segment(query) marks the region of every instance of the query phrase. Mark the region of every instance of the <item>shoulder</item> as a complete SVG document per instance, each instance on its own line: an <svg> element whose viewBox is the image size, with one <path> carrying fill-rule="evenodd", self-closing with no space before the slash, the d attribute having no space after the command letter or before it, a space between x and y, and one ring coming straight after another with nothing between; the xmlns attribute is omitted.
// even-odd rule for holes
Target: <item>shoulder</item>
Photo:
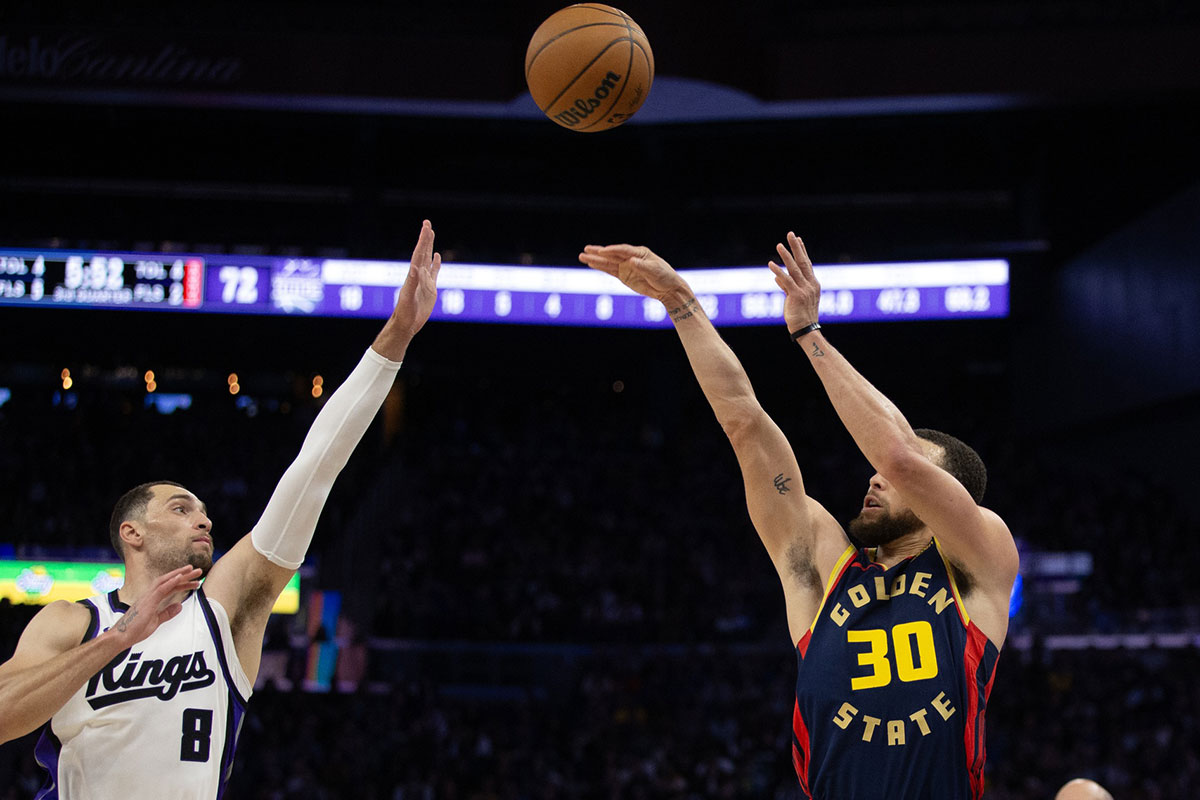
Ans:
<svg viewBox="0 0 1200 800"><path fill-rule="evenodd" d="M90 627L94 618L95 609L83 603L58 600L49 604L38 613L31 622L26 631L36 630L40 636L50 639L60 640L66 645L64 649L78 645Z"/></svg>
<svg viewBox="0 0 1200 800"><path fill-rule="evenodd" d="M36 614L22 633L12 657L6 665L28 665L48 660L81 644L92 623L92 611L83 604L60 600L49 604Z"/></svg>

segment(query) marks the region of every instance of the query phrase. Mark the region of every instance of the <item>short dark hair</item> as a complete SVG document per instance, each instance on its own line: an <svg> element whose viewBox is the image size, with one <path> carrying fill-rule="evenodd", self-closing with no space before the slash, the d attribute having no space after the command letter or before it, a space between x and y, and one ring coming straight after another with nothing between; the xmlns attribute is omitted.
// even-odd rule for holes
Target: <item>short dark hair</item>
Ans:
<svg viewBox="0 0 1200 800"><path fill-rule="evenodd" d="M117 502L111 515L109 530L111 543L117 554L124 560L123 545L120 536L120 528L123 522L133 518L139 518L144 515L148 503L152 496L152 488L159 485L166 485L185 488L182 484L167 480L160 480L143 483L124 493Z"/></svg>
<svg viewBox="0 0 1200 800"><path fill-rule="evenodd" d="M977 452L958 438L936 430L925 428L913 430L917 436L941 447L944 452L943 462L940 466L956 478L967 490L977 504L981 503L986 489L987 481L987 472L985 464Z"/></svg>

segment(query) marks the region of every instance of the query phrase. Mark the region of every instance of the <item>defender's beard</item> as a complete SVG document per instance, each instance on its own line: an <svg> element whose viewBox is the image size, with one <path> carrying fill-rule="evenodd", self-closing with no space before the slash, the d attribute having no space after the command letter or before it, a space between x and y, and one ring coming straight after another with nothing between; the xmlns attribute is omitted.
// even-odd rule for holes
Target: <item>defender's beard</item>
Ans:
<svg viewBox="0 0 1200 800"><path fill-rule="evenodd" d="M168 552L158 552L152 555L149 560L149 566L158 574L162 574L186 565L202 569L202 578L207 576L213 564L212 553L200 551L190 544L185 547Z"/></svg>
<svg viewBox="0 0 1200 800"><path fill-rule="evenodd" d="M864 546L873 547L890 543L921 528L924 524L910 509L898 515L894 515L889 512L880 512L869 516L862 512L848 525L849 533Z"/></svg>

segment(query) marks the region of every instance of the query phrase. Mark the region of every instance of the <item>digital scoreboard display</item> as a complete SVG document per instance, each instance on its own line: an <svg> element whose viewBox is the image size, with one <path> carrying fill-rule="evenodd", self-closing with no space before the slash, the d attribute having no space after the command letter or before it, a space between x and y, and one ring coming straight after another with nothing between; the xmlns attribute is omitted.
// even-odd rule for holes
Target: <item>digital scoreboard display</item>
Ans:
<svg viewBox="0 0 1200 800"><path fill-rule="evenodd" d="M0 249L0 305L72 308L154 309L178 312L386 318L409 268L407 262L259 256ZM662 304L638 295L607 275L581 267L541 267L446 263L442 267L434 319L502 323L613 327L670 327ZM822 286L820 312L823 319L849 321L913 320L1005 317L1008 313L1009 264L1003 259L982 260L822 265L813 268ZM782 322L784 297L767 266L680 270L716 326L774 324Z"/></svg>

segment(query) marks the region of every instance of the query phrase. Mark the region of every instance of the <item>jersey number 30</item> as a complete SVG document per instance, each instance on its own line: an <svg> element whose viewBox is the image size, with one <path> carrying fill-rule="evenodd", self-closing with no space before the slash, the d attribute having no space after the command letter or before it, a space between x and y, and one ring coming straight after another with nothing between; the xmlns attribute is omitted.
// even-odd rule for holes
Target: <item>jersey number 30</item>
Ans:
<svg viewBox="0 0 1200 800"><path fill-rule="evenodd" d="M897 625L892 628L890 637L894 647L895 674L901 681L910 682L935 677L938 672L935 647L930 623L924 619ZM869 650L858 652L858 665L871 667L871 674L851 678L852 691L887 686L892 680L892 665L888 658L888 631L881 629L847 630L847 642L852 643L865 643L869 645Z"/></svg>
<svg viewBox="0 0 1200 800"><path fill-rule="evenodd" d="M213 711L209 709L197 709L189 708L184 710L182 717L182 733L180 757L181 761L196 762L208 762L210 754L213 719Z"/></svg>

